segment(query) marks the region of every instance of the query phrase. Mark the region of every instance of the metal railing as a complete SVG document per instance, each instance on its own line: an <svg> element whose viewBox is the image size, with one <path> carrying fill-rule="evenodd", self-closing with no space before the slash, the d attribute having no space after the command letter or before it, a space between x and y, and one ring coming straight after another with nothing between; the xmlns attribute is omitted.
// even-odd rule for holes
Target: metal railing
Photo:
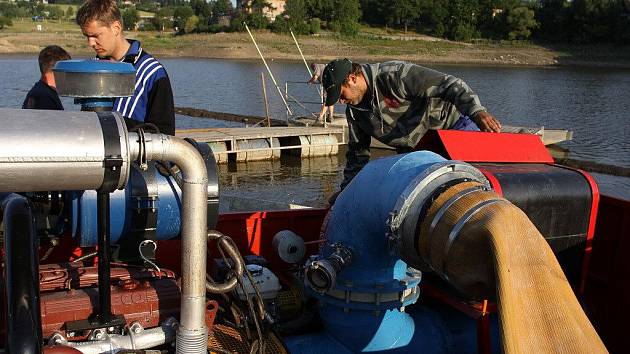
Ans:
<svg viewBox="0 0 630 354"><path fill-rule="evenodd" d="M285 81L285 85L284 96L286 102L290 104L293 103L297 105L304 111L307 113L307 117L314 117L316 120L318 116L318 112L315 112L309 109L306 105L318 105L319 109L323 104L323 97L322 92L319 88L319 84L310 84L305 81ZM319 97L319 101L313 101L301 100L297 98L293 95L289 93L289 85L312 85L318 92ZM289 121L290 117L294 114L290 114L289 110L286 110L287 123Z"/></svg>

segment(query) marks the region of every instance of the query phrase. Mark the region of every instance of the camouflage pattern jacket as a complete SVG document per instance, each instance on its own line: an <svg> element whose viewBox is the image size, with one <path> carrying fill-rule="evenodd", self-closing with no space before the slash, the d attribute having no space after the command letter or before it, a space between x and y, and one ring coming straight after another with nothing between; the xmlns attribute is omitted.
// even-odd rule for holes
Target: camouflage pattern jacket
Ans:
<svg viewBox="0 0 630 354"><path fill-rule="evenodd" d="M415 147L425 133L430 129L448 129L463 115L472 117L480 111L485 111L477 96L468 85L459 78L413 64L397 61L391 61L382 63L361 65L368 88L363 100L358 106L347 105L346 114L349 130L348 150L346 154L347 162L344 172L344 179L341 185L342 190L370 159L370 142L373 137L385 144L396 148L400 151L409 150Z"/></svg>

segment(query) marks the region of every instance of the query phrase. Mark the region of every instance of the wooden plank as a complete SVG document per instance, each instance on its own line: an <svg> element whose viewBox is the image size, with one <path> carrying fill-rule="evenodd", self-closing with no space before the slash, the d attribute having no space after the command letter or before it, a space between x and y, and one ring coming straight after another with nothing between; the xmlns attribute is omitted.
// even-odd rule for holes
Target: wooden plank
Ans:
<svg viewBox="0 0 630 354"><path fill-rule="evenodd" d="M298 136L320 135L339 134L343 134L343 129L332 127L328 128L318 127L251 127L249 128L212 128L200 129L178 130L175 135L181 137L187 137L206 142L213 141L229 141L234 140L257 139L276 138Z"/></svg>
<svg viewBox="0 0 630 354"><path fill-rule="evenodd" d="M513 133L532 134L540 136L541 140L542 140L544 145L548 145L560 143L560 142L572 140L573 132L568 130L560 129L547 129L544 127L530 127L508 126L504 125L501 130L505 133Z"/></svg>

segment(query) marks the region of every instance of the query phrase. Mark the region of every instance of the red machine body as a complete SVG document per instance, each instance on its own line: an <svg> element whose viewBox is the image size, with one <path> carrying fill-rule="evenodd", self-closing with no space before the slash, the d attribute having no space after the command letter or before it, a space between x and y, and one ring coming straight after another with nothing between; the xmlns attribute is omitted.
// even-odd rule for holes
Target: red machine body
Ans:
<svg viewBox="0 0 630 354"><path fill-rule="evenodd" d="M180 302L180 290L173 272L168 270L158 272L125 267L113 267L111 271L112 284L111 291L111 302L113 314L123 315L128 325L134 322L138 322L145 328L157 327L163 321L170 317L178 317ZM84 267L80 265L70 267L53 264L42 266L40 270L41 311L42 329L44 337L48 337L57 332L68 335L64 325L67 322L87 319L95 311L94 304L98 304L98 272L97 267ZM80 338L81 333L72 333L69 337Z"/></svg>
<svg viewBox="0 0 630 354"><path fill-rule="evenodd" d="M503 134L446 130L428 132L416 149L432 150L448 159L469 162L479 169L486 177L495 191L523 210L529 218L549 243L572 286L579 292L583 292L594 233L599 200L599 190L593 178L587 172L554 164L553 159L542 143L538 136L529 134Z"/></svg>

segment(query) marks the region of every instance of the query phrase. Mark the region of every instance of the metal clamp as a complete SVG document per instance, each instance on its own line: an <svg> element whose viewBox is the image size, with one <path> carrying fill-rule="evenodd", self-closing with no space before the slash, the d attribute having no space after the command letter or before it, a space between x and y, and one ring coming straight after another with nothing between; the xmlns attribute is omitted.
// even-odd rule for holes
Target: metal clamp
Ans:
<svg viewBox="0 0 630 354"><path fill-rule="evenodd" d="M446 262L449 258L450 249L459 236L460 232L463 228L466 223L477 213L482 209L489 205L502 202L509 202L504 199L495 199L484 200L471 208L460 218L452 229L448 236L447 242L445 243L443 260L442 265L442 273L446 267Z"/></svg>
<svg viewBox="0 0 630 354"><path fill-rule="evenodd" d="M137 131L139 142L139 148L138 165L140 170L145 171L148 169L148 161L146 145L145 134L144 129L140 128Z"/></svg>

